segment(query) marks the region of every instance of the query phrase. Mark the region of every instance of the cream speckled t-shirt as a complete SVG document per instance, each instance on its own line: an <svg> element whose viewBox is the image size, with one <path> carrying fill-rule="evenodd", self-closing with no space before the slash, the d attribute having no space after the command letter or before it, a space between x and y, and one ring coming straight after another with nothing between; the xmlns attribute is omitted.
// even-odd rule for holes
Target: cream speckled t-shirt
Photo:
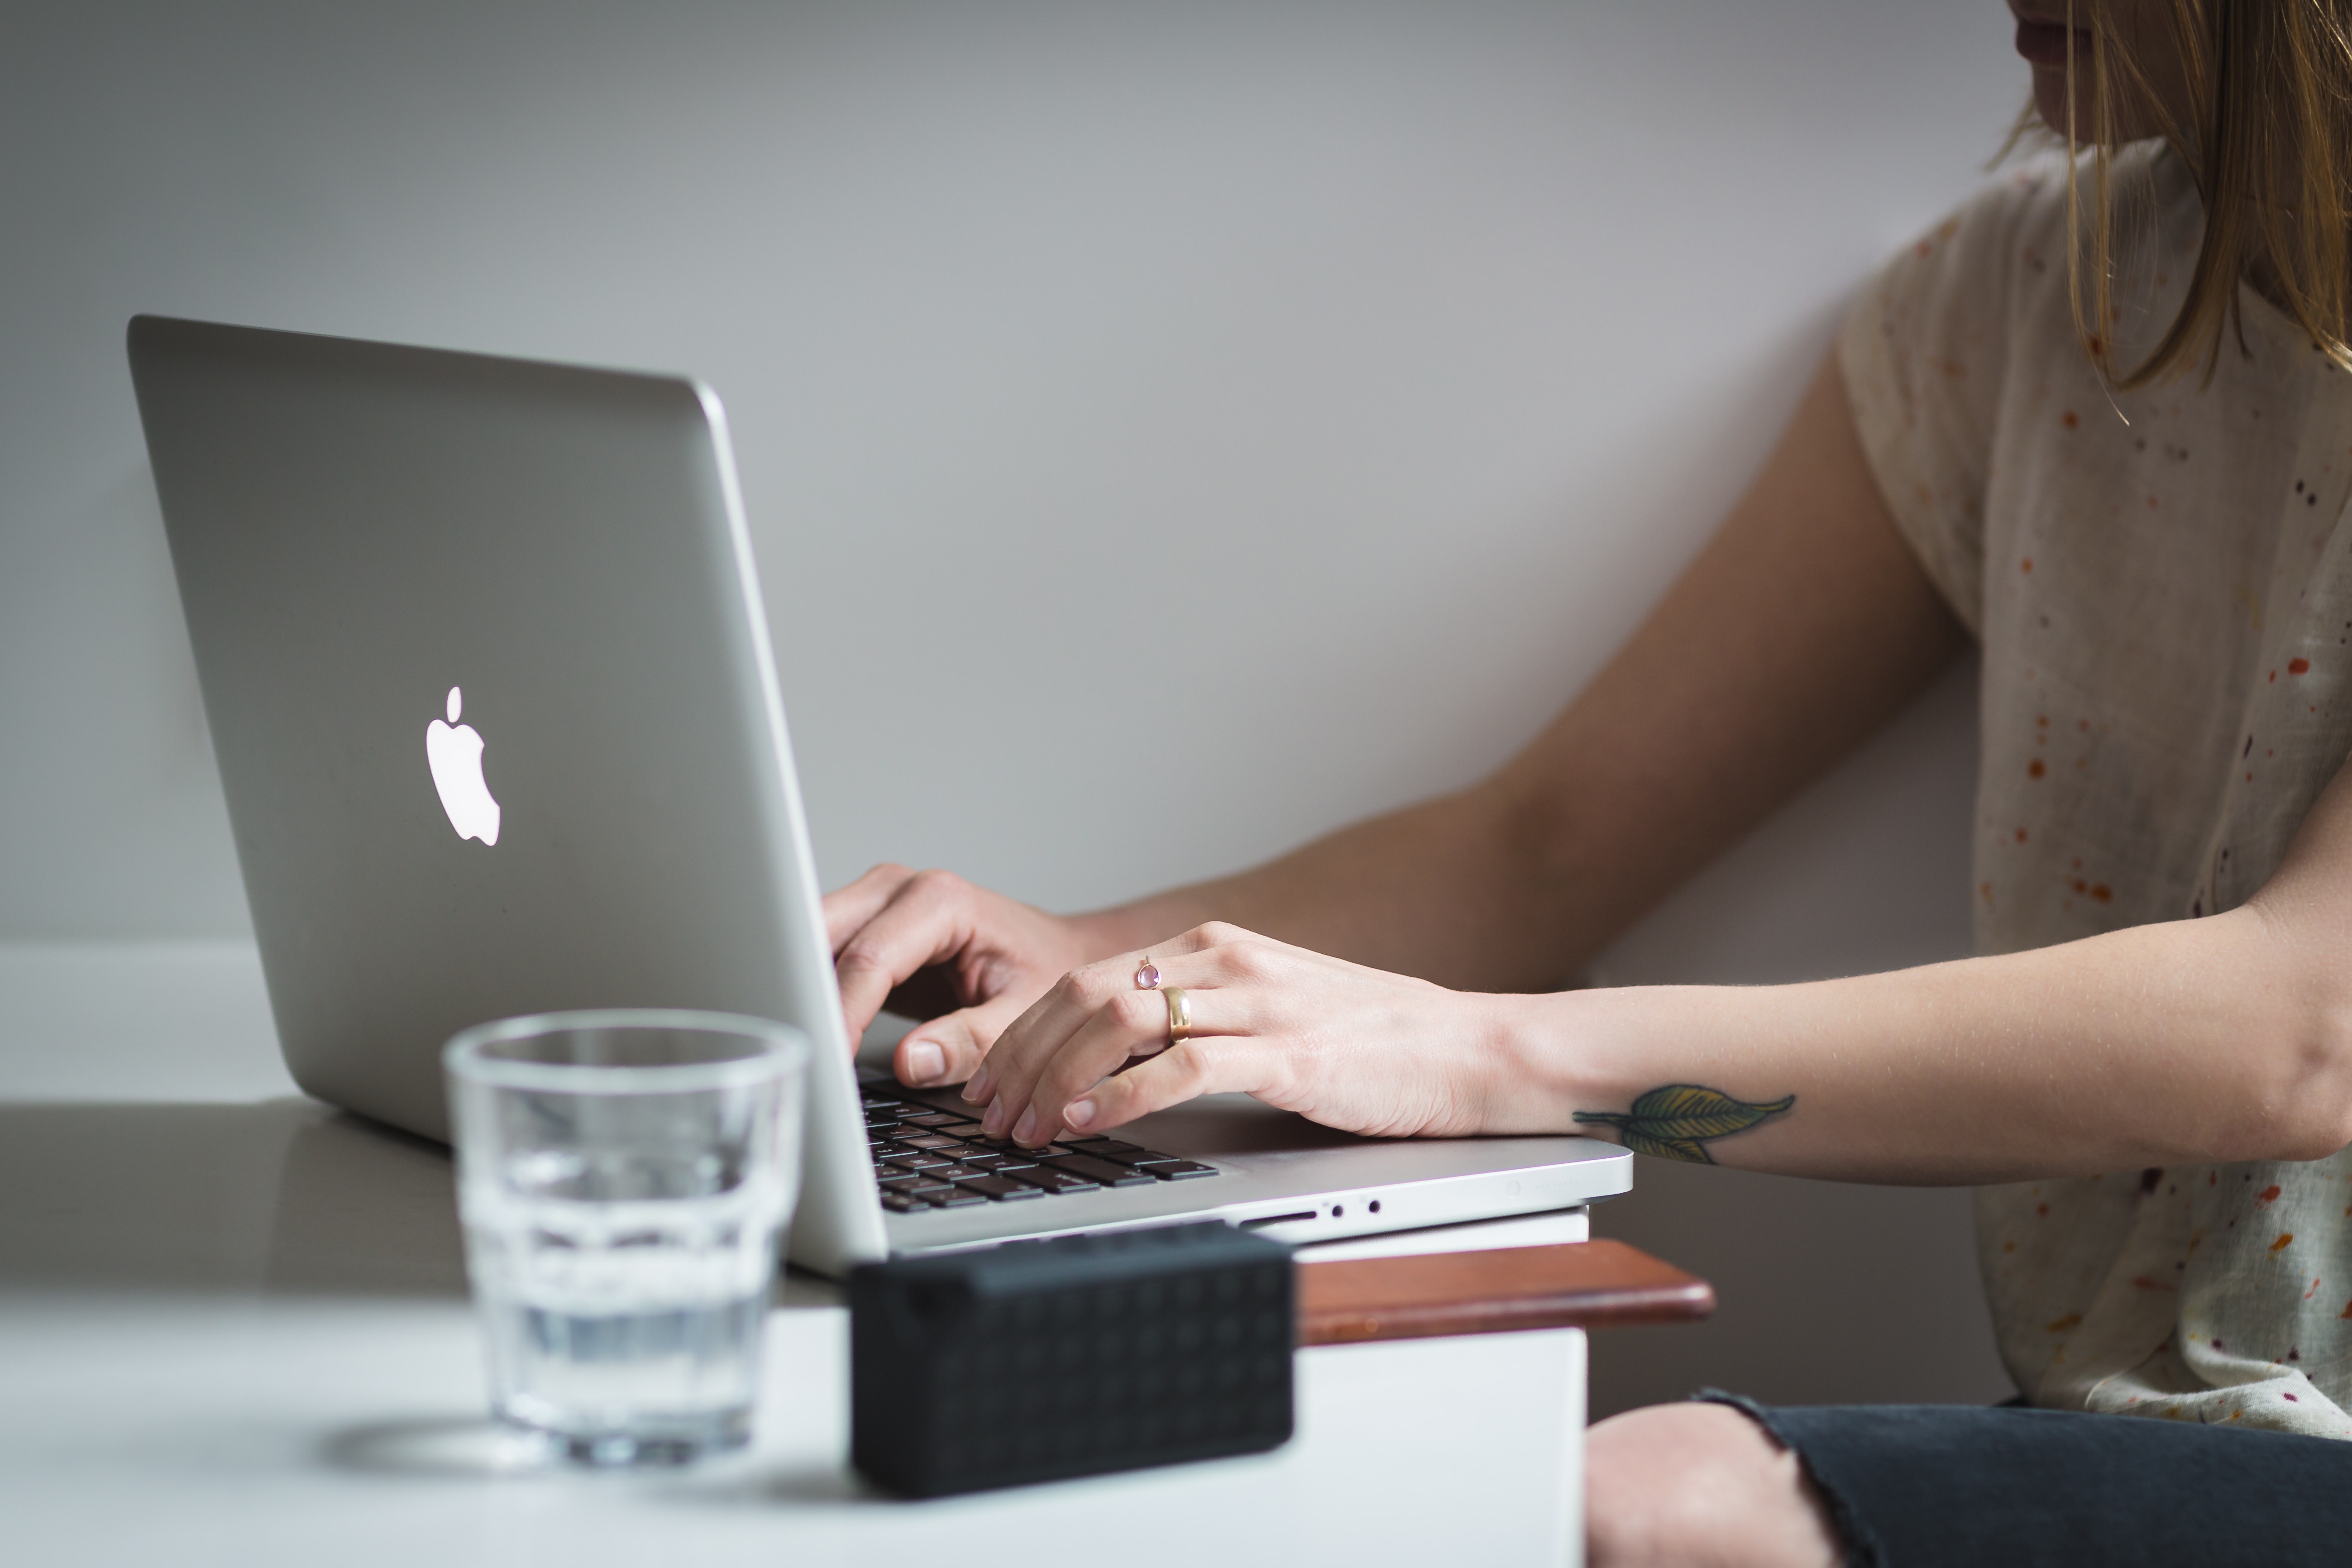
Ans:
<svg viewBox="0 0 2352 1568"><path fill-rule="evenodd" d="M2262 884L2352 743L2352 382L2252 290L2242 289L2242 341L2228 335L2210 384L2190 374L2111 398L2076 340L2066 289L2064 164L2052 162L2003 178L1885 267L1848 316L1838 350L1862 440L1897 523L1983 649L1974 897L1978 951L2000 953L2233 908ZM2322 1161L2168 1168L1983 1189L1977 1199L1980 1260L2003 1359L2032 1404L2352 1436L2352 1151ZM2203 221L2195 191L2171 154L2141 147L2119 156L2118 363L2137 363L2182 298Z"/></svg>

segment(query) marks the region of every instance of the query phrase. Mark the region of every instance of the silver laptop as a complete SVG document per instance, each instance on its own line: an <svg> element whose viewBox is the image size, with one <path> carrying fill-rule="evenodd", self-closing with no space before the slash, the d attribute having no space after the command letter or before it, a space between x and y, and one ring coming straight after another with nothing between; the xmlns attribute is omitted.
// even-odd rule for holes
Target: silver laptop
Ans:
<svg viewBox="0 0 2352 1568"><path fill-rule="evenodd" d="M1192 1103L1025 1163L983 1146L953 1095L908 1092L856 1064L841 1016L795 773L720 402L698 382L140 316L128 329L130 361L282 1051L296 1081L317 1098L416 1133L446 1140L438 1047L468 1023L562 1007L676 1005L736 1011L793 1023L815 1042L804 1188L788 1247L794 1262L830 1274L886 1256L1214 1215L1300 1243L1565 1209L1629 1187L1630 1154L1580 1137L1381 1142L1340 1135L1236 1096Z"/></svg>

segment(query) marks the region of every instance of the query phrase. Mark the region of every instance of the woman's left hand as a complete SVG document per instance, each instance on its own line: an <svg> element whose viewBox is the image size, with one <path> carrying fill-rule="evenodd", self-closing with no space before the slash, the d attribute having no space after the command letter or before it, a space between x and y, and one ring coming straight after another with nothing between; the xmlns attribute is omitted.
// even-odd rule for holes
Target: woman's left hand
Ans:
<svg viewBox="0 0 2352 1568"><path fill-rule="evenodd" d="M1034 1148L1069 1130L1093 1135L1200 1094L1237 1090L1335 1128L1370 1135L1465 1135L1489 1130L1491 1089L1504 1041L1501 997L1454 992L1423 981L1350 963L1213 921L1149 951L1160 986L1146 989L1136 979L1147 954L1129 953L1074 970L1003 1032L963 1091L967 1102L985 1106L985 1131ZM1190 1037L1171 1045L1167 988L1184 989L1191 1018Z"/></svg>

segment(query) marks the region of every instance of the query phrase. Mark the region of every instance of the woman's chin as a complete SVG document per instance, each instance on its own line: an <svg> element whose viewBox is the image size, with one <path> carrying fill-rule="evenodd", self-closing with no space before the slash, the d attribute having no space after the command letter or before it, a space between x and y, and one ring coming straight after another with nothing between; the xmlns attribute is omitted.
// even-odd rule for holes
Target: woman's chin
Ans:
<svg viewBox="0 0 2352 1568"><path fill-rule="evenodd" d="M2036 111L2046 127L2061 137L2067 136L2067 93L2064 68L2036 65L2032 68L2032 100ZM2084 122L2077 127L2074 139L2077 143L2092 140L2093 131L2088 106L2084 104L2077 116Z"/></svg>

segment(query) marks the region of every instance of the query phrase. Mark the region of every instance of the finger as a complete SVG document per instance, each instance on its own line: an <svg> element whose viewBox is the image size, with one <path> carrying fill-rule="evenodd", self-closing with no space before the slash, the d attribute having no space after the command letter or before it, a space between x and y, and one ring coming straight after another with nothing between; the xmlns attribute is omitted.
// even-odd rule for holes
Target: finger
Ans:
<svg viewBox="0 0 2352 1568"><path fill-rule="evenodd" d="M993 1138L1004 1138L1021 1115L1046 1063L1117 996L1156 996L1171 985L1221 985L1237 973L1233 942L1209 948L1205 931L1234 931L1232 926L1202 926L1150 952L1160 976L1160 990L1139 990L1135 978L1146 954L1129 952L1069 972L1012 1026L964 1088L964 1103L983 1107L981 1122ZM1139 1005L1148 1018L1158 1018L1163 1039L1167 1039L1167 1001Z"/></svg>
<svg viewBox="0 0 2352 1568"><path fill-rule="evenodd" d="M983 1126L989 1126L988 1110L1006 1082L1018 1085L1024 1099L1042 1065L1099 1009L1122 994L1121 985L1132 992L1132 981L1119 981L1108 973L1113 963L1087 965L1066 974L1025 1010L1000 1036L978 1070L965 1085L961 1096L967 1103L980 1107ZM1001 1135L1001 1128L990 1127L991 1135Z"/></svg>
<svg viewBox="0 0 2352 1568"><path fill-rule="evenodd" d="M1236 1035L1183 1041L1126 1072L1105 1079L1062 1107L1061 1121L1075 1132L1099 1133L1201 1095L1223 1092L1260 1092L1272 1082L1267 1069L1273 1052L1267 1037Z"/></svg>
<svg viewBox="0 0 2352 1568"><path fill-rule="evenodd" d="M1171 1048L1167 999L1160 992L1130 992L1113 999L1071 1037L1043 1068L1024 1106L1010 1102L1010 1091L991 1105L991 1114L1016 1142L1034 1147L1057 1135L1065 1125L1065 1110L1071 1101L1089 1093L1133 1058L1154 1057ZM1254 1027L1256 1005L1249 992L1227 988L1188 989L1186 995L1193 1037L1243 1035Z"/></svg>
<svg viewBox="0 0 2352 1568"><path fill-rule="evenodd" d="M837 957L845 944L879 912L915 873L907 867L887 863L873 867L851 883L824 896L823 909L831 952Z"/></svg>
<svg viewBox="0 0 2352 1568"><path fill-rule="evenodd" d="M874 1021L893 990L920 970L952 957L969 942L971 932L971 905L963 884L954 879L924 872L908 878L894 893L885 907L846 941L836 956L836 972L845 1014L853 1041Z"/></svg>
<svg viewBox="0 0 2352 1568"><path fill-rule="evenodd" d="M996 1040L1022 1009L1017 996L1008 994L927 1021L901 1039L894 1053L894 1069L899 1082L915 1088L964 1082L978 1068Z"/></svg>
<svg viewBox="0 0 2352 1568"><path fill-rule="evenodd" d="M1085 965L1067 973L1015 1020L990 1053L990 1058L965 1085L962 1096L967 1103L985 1108L1007 1082L1016 1085L1024 1101L1042 1064L1097 1012L1117 995L1139 989L1134 978L1142 963L1142 952L1130 952Z"/></svg>

